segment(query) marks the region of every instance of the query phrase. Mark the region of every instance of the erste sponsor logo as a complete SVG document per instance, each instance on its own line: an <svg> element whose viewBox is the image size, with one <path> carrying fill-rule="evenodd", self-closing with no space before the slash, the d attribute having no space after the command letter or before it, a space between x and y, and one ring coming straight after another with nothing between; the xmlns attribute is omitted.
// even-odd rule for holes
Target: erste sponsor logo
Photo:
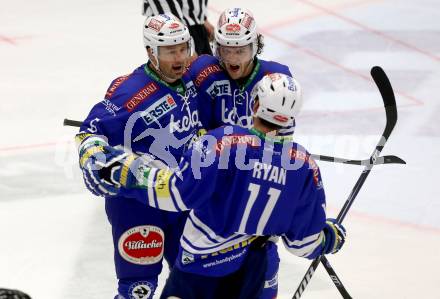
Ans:
<svg viewBox="0 0 440 299"><path fill-rule="evenodd" d="M211 85L207 90L207 91L213 98L217 96L231 95L231 88L229 80L221 80L217 81L214 81Z"/></svg>
<svg viewBox="0 0 440 299"><path fill-rule="evenodd" d="M158 100L147 109L143 112L142 111L141 115L146 123L148 125L158 120L165 115L177 107L177 105L175 101L171 95L167 94Z"/></svg>

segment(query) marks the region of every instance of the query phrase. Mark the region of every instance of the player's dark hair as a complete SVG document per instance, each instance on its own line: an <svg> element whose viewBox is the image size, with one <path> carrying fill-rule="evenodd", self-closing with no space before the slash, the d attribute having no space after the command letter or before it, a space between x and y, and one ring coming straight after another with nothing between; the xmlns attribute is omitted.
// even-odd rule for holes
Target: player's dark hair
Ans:
<svg viewBox="0 0 440 299"><path fill-rule="evenodd" d="M257 55L261 54L263 52L264 44L264 37L263 35L258 33L257 36Z"/></svg>

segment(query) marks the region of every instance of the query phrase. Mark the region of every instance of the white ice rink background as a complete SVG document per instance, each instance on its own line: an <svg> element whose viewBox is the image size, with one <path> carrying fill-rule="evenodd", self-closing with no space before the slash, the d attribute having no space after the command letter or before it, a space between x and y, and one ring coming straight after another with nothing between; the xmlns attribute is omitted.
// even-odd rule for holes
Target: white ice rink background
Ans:
<svg viewBox="0 0 440 299"><path fill-rule="evenodd" d="M231 6L247 7L252 10L267 43L263 58L286 63L303 86L305 101L303 112L298 121L296 136L311 152L359 159L368 157L382 132L385 122L382 100L368 72L373 65L383 66L395 89L400 119L382 154L398 155L407 161L407 165L375 166L345 221L349 236L343 251L328 258L354 298L440 298L440 195L439 189L440 148L440 2L432 0L328 0L234 0L209 0L209 19L214 23L220 11ZM62 126L63 117L83 120L93 104L101 100L112 79L130 72L146 60L141 37L141 1L83 1L10 1L0 0L0 286L23 289L37 299L113 298L116 283L113 272L111 232L104 211L104 201L89 194L82 185L73 139L76 129ZM329 205L329 216L335 216L345 200L362 170L360 166L338 165L320 162ZM290 298L310 262L290 255L281 248L279 298ZM341 298L321 266L302 298Z"/></svg>

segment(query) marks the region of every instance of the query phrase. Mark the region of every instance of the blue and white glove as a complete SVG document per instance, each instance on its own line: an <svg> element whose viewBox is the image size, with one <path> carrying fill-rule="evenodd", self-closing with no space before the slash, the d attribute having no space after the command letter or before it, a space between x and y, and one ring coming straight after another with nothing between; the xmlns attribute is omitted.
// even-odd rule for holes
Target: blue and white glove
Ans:
<svg viewBox="0 0 440 299"><path fill-rule="evenodd" d="M342 224L340 224L335 220L337 219L329 218L326 220L326 224L323 230L325 237L325 242L324 242L322 254L329 254L329 253L333 254L339 251L342 247L345 242L346 236L346 231Z"/></svg>
<svg viewBox="0 0 440 299"><path fill-rule="evenodd" d="M94 194L98 196L112 196L116 195L120 186L118 183L111 180L111 176L107 177L103 175L102 170L111 169L115 165L121 164L121 161L125 160L129 155L123 151L117 150L109 146L103 136L99 136L86 133L81 133L76 136L77 141L80 143L79 148L79 161L80 167L83 173L83 177L86 187Z"/></svg>

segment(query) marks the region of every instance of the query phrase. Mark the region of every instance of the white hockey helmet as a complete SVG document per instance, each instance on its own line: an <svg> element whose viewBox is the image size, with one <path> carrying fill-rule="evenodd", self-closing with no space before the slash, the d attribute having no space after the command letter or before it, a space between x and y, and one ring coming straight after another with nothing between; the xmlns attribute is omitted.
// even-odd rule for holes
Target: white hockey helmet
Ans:
<svg viewBox="0 0 440 299"><path fill-rule="evenodd" d="M257 54L258 47L256 23L251 12L245 9L239 8L231 8L226 10L220 15L215 33L216 46L240 47L252 44L252 58ZM217 50L215 55L218 55Z"/></svg>
<svg viewBox="0 0 440 299"><path fill-rule="evenodd" d="M259 107L255 114L258 117L276 125L283 127L288 127L294 125L294 120L301 108L302 104L302 97L301 88L298 82L293 78L284 74L276 73L272 73L264 76L255 86L251 94L252 100L255 100L258 96Z"/></svg>
<svg viewBox="0 0 440 299"><path fill-rule="evenodd" d="M144 45L151 48L154 56L157 58L159 54L159 46L169 46L176 45L187 42L189 43L189 49L192 49L191 37L188 28L178 19L170 13L162 14L148 17L144 22L143 35Z"/></svg>

